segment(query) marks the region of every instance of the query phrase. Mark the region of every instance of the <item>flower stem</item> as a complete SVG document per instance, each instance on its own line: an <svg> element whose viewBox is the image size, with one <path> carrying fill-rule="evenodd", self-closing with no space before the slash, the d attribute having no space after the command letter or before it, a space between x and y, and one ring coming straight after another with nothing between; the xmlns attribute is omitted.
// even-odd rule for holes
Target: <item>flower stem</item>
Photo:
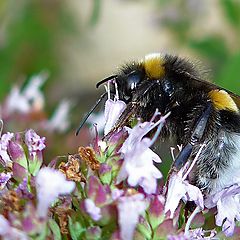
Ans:
<svg viewBox="0 0 240 240"><path fill-rule="evenodd" d="M200 208L201 207L197 206L188 219L185 227L185 231L184 235L188 236L189 234L190 224L191 226L192 221L196 215L200 212Z"/></svg>

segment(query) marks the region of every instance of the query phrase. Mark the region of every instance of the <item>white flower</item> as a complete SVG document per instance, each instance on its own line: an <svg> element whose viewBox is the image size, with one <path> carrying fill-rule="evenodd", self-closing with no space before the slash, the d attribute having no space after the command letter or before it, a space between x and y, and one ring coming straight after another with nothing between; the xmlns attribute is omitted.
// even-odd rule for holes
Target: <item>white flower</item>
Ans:
<svg viewBox="0 0 240 240"><path fill-rule="evenodd" d="M188 183L188 181L184 180L183 176L182 175L182 169L177 173L175 173L171 175L168 186L168 190L167 195L165 207L165 212L166 214L169 210L170 212L170 218L173 218L174 214L175 211L178 206L181 199L186 202L187 201L194 201L196 205L200 207L202 210L204 207L203 200L203 196L199 188Z"/></svg>
<svg viewBox="0 0 240 240"><path fill-rule="evenodd" d="M111 130L114 126L117 121L125 109L126 108L126 104L122 101L120 100L116 100L108 99L105 104L105 111L104 113L106 122L104 130L104 135L107 135Z"/></svg>
<svg viewBox="0 0 240 240"><path fill-rule="evenodd" d="M148 205L144 198L144 195L139 193L131 196L120 197L118 205L117 204L118 210L118 222L120 226L120 233L121 239L128 240L129 240L133 239L134 231L136 226L139 221L139 216L144 213Z"/></svg>
<svg viewBox="0 0 240 240"><path fill-rule="evenodd" d="M9 95L8 95L6 99L6 103L5 107L8 114L15 112L26 113L30 112L31 107L26 98L20 92L20 88L16 86L14 86L11 90Z"/></svg>
<svg viewBox="0 0 240 240"><path fill-rule="evenodd" d="M235 219L239 221L240 221L240 186L237 184L235 184L218 192L215 194L208 196L205 202L205 206L208 208L212 208L216 206L217 206L218 214L217 212L216 219L216 225L218 226L222 226L222 229L227 237L229 237L233 235L235 226Z"/></svg>
<svg viewBox="0 0 240 240"><path fill-rule="evenodd" d="M67 100L62 100L59 104L53 115L50 120L48 120L45 124L46 129L51 131L64 132L68 129L70 125L69 118L69 114L71 106L71 102Z"/></svg>
<svg viewBox="0 0 240 240"><path fill-rule="evenodd" d="M116 200L123 195L124 191L125 190L123 190L116 188L112 190L111 195L112 199L115 200Z"/></svg>
<svg viewBox="0 0 240 240"><path fill-rule="evenodd" d="M190 183L186 180L189 174L193 168L202 150L205 146L205 144L202 144L198 152L190 165L188 161L178 172L173 172L169 179L169 182L167 188L167 195L165 207L165 212L166 214L169 210L170 212L170 218L173 218L174 214L175 211L178 206L181 199L186 202L187 201L194 201L197 206L201 209L205 208L204 207L203 196L199 188L193 185L189 184Z"/></svg>
<svg viewBox="0 0 240 240"><path fill-rule="evenodd" d="M8 166L12 161L9 156L7 151L8 145L11 139L12 139L14 135L15 134L7 132L9 133L7 133L2 135L0 141L0 161L4 166Z"/></svg>
<svg viewBox="0 0 240 240"><path fill-rule="evenodd" d="M67 181L65 177L60 171L46 167L41 169L36 177L36 181L37 195L38 201L37 210L39 217L43 217L44 218L47 216L48 208L58 197L61 194L69 194L73 191L75 187L75 183L72 181Z"/></svg>
<svg viewBox="0 0 240 240"><path fill-rule="evenodd" d="M36 75L32 77L29 81L29 82L21 92L20 88L16 86L12 88L12 89L6 100L5 107L8 114L15 112L23 113L26 114L32 111L38 111L42 109L44 105L44 97L40 89L43 84L47 78L47 74L45 73L41 73L38 75Z"/></svg>
<svg viewBox="0 0 240 240"><path fill-rule="evenodd" d="M156 192L157 183L157 179L161 178L162 176L161 172L154 166L153 161L158 163L162 161L161 160L158 155L153 152L149 147L152 145L154 140L147 138L142 138L155 127L159 125L159 130L162 125L165 119L163 118L156 123L149 122L141 123L137 125L132 129L128 128L129 135L125 142L120 150L124 158L123 164L117 177L117 182L119 183L127 178L128 184L132 186L137 186L138 184L143 188L146 193L150 194ZM155 139L156 137L152 138Z"/></svg>
<svg viewBox="0 0 240 240"><path fill-rule="evenodd" d="M84 201L84 205L86 209L86 212L90 215L92 219L96 221L100 220L102 216L101 213L101 209L95 205L95 204L92 199L85 199Z"/></svg>

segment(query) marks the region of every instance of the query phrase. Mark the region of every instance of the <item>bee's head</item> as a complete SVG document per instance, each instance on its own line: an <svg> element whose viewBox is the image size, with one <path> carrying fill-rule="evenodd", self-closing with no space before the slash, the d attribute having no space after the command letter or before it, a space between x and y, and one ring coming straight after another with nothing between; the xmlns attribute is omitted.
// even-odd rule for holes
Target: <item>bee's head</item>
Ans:
<svg viewBox="0 0 240 240"><path fill-rule="evenodd" d="M118 89L119 99L127 103L135 102L140 105L142 110L145 107L151 107L154 112L157 107L161 112L164 112L169 101L168 97L172 95L173 89L171 82L166 77L166 56L159 54L150 54L145 56L145 58L139 61L133 62L128 63L122 66L116 75L111 76L98 83L98 85L107 82L110 84L110 88L111 98L115 97L116 90L116 86Z"/></svg>
<svg viewBox="0 0 240 240"><path fill-rule="evenodd" d="M160 83L165 74L164 59L160 54L150 54L143 59L137 62L132 62L124 65L120 70L116 76L116 82L118 87L120 99L127 103L133 100L134 96L145 93L149 86L156 84L156 85ZM114 89L112 85L112 90Z"/></svg>

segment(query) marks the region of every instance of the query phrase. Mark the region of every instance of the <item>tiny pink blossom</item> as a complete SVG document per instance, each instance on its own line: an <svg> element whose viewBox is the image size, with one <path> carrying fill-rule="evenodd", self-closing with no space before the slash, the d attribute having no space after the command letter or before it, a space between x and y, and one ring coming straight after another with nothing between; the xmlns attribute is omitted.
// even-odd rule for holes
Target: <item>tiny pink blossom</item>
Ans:
<svg viewBox="0 0 240 240"><path fill-rule="evenodd" d="M94 221L96 221L100 220L102 216L101 213L101 209L95 205L95 204L92 199L85 199L84 201L84 205L86 209L86 211L91 217Z"/></svg>
<svg viewBox="0 0 240 240"><path fill-rule="evenodd" d="M144 198L144 195L139 193L131 196L127 196L121 197L119 198L119 202L117 206L118 208L118 222L120 226L120 233L121 239L128 240L129 240L133 239L134 231L139 220L140 215L144 213L148 205L148 204Z"/></svg>
<svg viewBox="0 0 240 240"><path fill-rule="evenodd" d="M45 137L41 137L38 135L36 133L33 129L29 129L25 134L25 141L28 147L29 152L34 156L36 156L36 153L39 151L41 151L46 147L45 142Z"/></svg>
<svg viewBox="0 0 240 240"><path fill-rule="evenodd" d="M3 172L1 173L0 174L0 190L4 189L4 188L9 180L12 176L12 174L8 172L9 173L5 173Z"/></svg>
<svg viewBox="0 0 240 240"><path fill-rule="evenodd" d="M29 239L25 233L21 231L16 228L12 227L6 218L2 215L0 215L0 235L2 238L0 239L9 240L17 239L20 240L25 240Z"/></svg>
<svg viewBox="0 0 240 240"><path fill-rule="evenodd" d="M13 161L10 158L10 157L7 151L8 146L11 139L13 138L14 134L9 132L7 133L2 135L0 141L0 162L4 165L2 166L7 166Z"/></svg>
<svg viewBox="0 0 240 240"><path fill-rule="evenodd" d="M53 202L57 199L60 194L69 194L73 191L75 187L75 183L72 181L67 181L64 175L59 171L47 167L43 167L38 173L36 177L36 181L37 195L38 201L37 210L39 217L45 218L47 215L48 209Z"/></svg>
<svg viewBox="0 0 240 240"><path fill-rule="evenodd" d="M126 105L123 101L119 100L116 100L108 99L105 104L105 114L104 112L106 122L104 130L104 134L107 135L113 127L116 122L119 118L121 114L122 114L126 107Z"/></svg>

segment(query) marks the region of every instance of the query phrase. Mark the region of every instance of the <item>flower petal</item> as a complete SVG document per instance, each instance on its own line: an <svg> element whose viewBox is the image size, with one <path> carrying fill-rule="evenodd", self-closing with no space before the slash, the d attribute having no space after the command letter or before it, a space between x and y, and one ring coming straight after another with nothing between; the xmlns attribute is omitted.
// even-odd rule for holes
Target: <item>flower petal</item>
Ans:
<svg viewBox="0 0 240 240"><path fill-rule="evenodd" d="M126 107L126 104L122 101L119 100L115 101L111 100L113 99L108 99L105 104L105 118L106 122L104 130L104 134L107 135L111 130L116 122L119 118L121 114L122 114Z"/></svg>
<svg viewBox="0 0 240 240"><path fill-rule="evenodd" d="M147 208L147 203L144 199L144 195L142 194L137 194L127 197L121 197L119 200L119 204L117 205L118 209L118 220L120 227L120 233L121 239L128 240L129 240L133 239L133 236L135 228L139 220L139 216L144 213L146 208Z"/></svg>
<svg viewBox="0 0 240 240"><path fill-rule="evenodd" d="M60 194L69 194L73 191L75 187L75 183L71 181L67 181L64 174L63 174L59 171L46 167L41 169L36 177L36 184L38 201L37 210L39 216L45 218L47 215L48 209L51 204L57 199Z"/></svg>
<svg viewBox="0 0 240 240"><path fill-rule="evenodd" d="M101 213L101 209L95 205L95 204L92 199L85 199L84 201L84 205L86 209L86 212L90 215L92 219L96 221L100 220L102 216Z"/></svg>

